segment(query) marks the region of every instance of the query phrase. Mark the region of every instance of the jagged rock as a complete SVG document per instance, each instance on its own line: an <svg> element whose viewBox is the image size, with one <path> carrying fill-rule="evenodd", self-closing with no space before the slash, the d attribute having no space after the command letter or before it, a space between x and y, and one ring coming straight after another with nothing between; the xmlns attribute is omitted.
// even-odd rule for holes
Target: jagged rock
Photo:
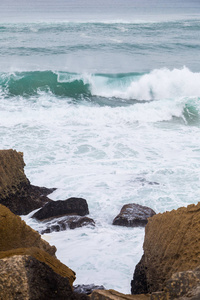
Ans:
<svg viewBox="0 0 200 300"><path fill-rule="evenodd" d="M136 269L132 283L132 293L136 294L140 293L162 291L166 286L167 282L174 273L192 270L200 264L199 252L200 254L200 236L199 232L200 224L200 202L196 205L189 205L187 208L183 207L173 211L155 215L148 220L148 224L145 228L145 238L143 246L144 250L144 255L140 263L138 270ZM140 284L137 283L139 276L144 277L140 279ZM140 286L142 282L144 282L144 287Z"/></svg>
<svg viewBox="0 0 200 300"><path fill-rule="evenodd" d="M84 216L88 214L89 214L88 206L86 200L81 198L73 198L73 197L66 200L62 200L54 201L48 203L42 208L33 215L32 218L36 218L38 220L43 220L56 217L60 217L66 215L77 215Z"/></svg>
<svg viewBox="0 0 200 300"><path fill-rule="evenodd" d="M51 255L55 255L56 250L55 246L50 246L46 241L42 240L40 235L34 230L30 227L18 216L12 213L6 206L0 205L0 251L4 251L11 250L18 248L22 248L35 247L39 248L45 251Z"/></svg>
<svg viewBox="0 0 200 300"><path fill-rule="evenodd" d="M143 295L145 294L137 295L128 295L120 293L114 290L97 290L93 291L90 297L91 300L150 300L150 295Z"/></svg>
<svg viewBox="0 0 200 300"><path fill-rule="evenodd" d="M85 294L89 295L95 290L105 290L104 286L100 285L102 286L98 286L93 284L90 284L86 285L75 285L73 288L74 292L81 294Z"/></svg>
<svg viewBox="0 0 200 300"><path fill-rule="evenodd" d="M0 205L0 258L10 257L14 255L30 255L42 262L44 262L50 266L53 270L62 276L68 278L71 285L75 279L75 273L70 269L59 261L55 256L56 249L55 246L50 246L46 241L42 240L40 234L29 227L20 217L13 214L9 209L2 205Z"/></svg>
<svg viewBox="0 0 200 300"><path fill-rule="evenodd" d="M151 294L151 300L155 300L170 299L168 300L174 299L187 300L185 299L198 300L200 299L200 267L199 267L194 270L180 272L173 274L171 278L166 282L166 286L163 291L155 292Z"/></svg>
<svg viewBox="0 0 200 300"><path fill-rule="evenodd" d="M71 216L66 216L58 219L54 219L51 221L45 223L43 224L47 227L39 233L43 234L46 233L50 233L54 231L59 232L59 231L63 231L69 229L74 229L76 228L90 225L91 226L95 226L95 223L93 219L86 217L76 216L78 215L73 216L69 215Z"/></svg>
<svg viewBox="0 0 200 300"><path fill-rule="evenodd" d="M24 172L24 168L25 164L23 158L23 153L11 149L9 150L0 150L0 204L2 204L9 208L12 212L16 214L21 215L27 214L33 210L42 207L46 203L52 201L46 196L54 191L56 189L50 189L31 185Z"/></svg>
<svg viewBox="0 0 200 300"><path fill-rule="evenodd" d="M69 283L68 279L61 276L52 270L48 265L44 263L39 261L33 257L29 255L18 255L7 258L0 259L0 299L7 300L16 300L14 299L23 300L52 300L50 299L62 300L66 299L73 300L80 299L84 300L89 299L86 295L79 295L74 293Z"/></svg>
<svg viewBox="0 0 200 300"><path fill-rule="evenodd" d="M148 220L148 218L153 216L155 213L151 208L137 204L131 203L133 204L127 204L123 206L120 212L115 218L113 221L113 225L117 225L129 227L133 227L144 226L147 224Z"/></svg>

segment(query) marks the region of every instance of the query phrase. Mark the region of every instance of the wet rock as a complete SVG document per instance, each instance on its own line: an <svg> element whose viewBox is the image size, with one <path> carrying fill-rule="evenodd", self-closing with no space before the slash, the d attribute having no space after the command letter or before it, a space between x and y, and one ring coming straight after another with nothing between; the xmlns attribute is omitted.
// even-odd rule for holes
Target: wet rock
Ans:
<svg viewBox="0 0 200 300"><path fill-rule="evenodd" d="M86 299L90 299L85 295L79 295L74 293L68 279L63 277L52 270L48 265L44 263L39 261L33 257L28 255L19 255L6 258L0 260L0 288L0 295L0 299L9 300L36 300L38 299L43 300L50 299L62 300L67 299L71 300Z"/></svg>
<svg viewBox="0 0 200 300"><path fill-rule="evenodd" d="M74 288L74 292L81 294L85 294L89 295L95 290L105 290L105 289L102 285L100 286L92 284L87 284L89 285L75 285Z"/></svg>
<svg viewBox="0 0 200 300"><path fill-rule="evenodd" d="M30 213L31 211L41 207L46 203L52 201L46 196L51 193L56 189L50 189L31 185L24 172L24 168L25 164L23 158L23 153L11 149L9 150L0 150L0 204L2 204L9 208L14 214L22 215Z"/></svg>
<svg viewBox="0 0 200 300"><path fill-rule="evenodd" d="M113 225L117 225L129 227L145 226L147 224L148 220L148 218L153 216L155 213L151 208L137 204L131 203L133 204L128 204L123 206L119 214L120 215L117 215L113 221Z"/></svg>
<svg viewBox="0 0 200 300"><path fill-rule="evenodd" d="M62 200L54 201L48 203L42 208L33 215L32 218L36 218L38 220L43 220L51 218L60 217L66 215L77 215L84 216L88 214L89 214L88 206L86 200L81 198L73 198L73 197L66 200Z"/></svg>
<svg viewBox="0 0 200 300"><path fill-rule="evenodd" d="M78 215L73 216L69 215L71 216L67 216L57 219L55 219L43 224L47 227L45 229L41 231L41 234L48 233L50 233L54 231L58 232L59 231L63 231L69 229L74 229L76 228L90 225L91 226L95 226L95 223L93 219L86 217L76 216Z"/></svg>
<svg viewBox="0 0 200 300"><path fill-rule="evenodd" d="M132 293L135 294L144 292L154 292L163 291L169 283L170 278L175 273L193 270L199 266L200 240L199 228L200 224L200 202L196 205L189 205L187 208L183 207L176 210L155 215L149 219L148 223L145 228L145 238L143 246L144 250L144 255L139 263L140 267L136 267L136 269L132 283ZM138 279L141 275L140 283L138 285L139 280ZM176 282L176 286L181 283ZM144 282L144 286L142 287L142 282Z"/></svg>
<svg viewBox="0 0 200 300"><path fill-rule="evenodd" d="M150 300L150 295L143 295L145 294L137 295L128 295L120 293L114 290L97 290L93 291L90 297L91 300Z"/></svg>

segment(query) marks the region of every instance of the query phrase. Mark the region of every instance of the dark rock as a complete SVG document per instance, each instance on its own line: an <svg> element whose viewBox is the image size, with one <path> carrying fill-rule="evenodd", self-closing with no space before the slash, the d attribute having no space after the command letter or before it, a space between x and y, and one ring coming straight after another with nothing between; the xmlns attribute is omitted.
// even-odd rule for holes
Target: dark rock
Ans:
<svg viewBox="0 0 200 300"><path fill-rule="evenodd" d="M131 293L134 294L144 294L148 293L148 291L146 275L143 262L144 258L144 255L143 255L140 262L136 265L135 271L134 274L134 280L131 281Z"/></svg>
<svg viewBox="0 0 200 300"><path fill-rule="evenodd" d="M113 225L117 225L131 227L145 226L147 224L148 220L148 218L156 214L155 213L151 208L144 206L138 205L140 204L136 204L132 203L134 204L128 204L123 206L118 216L117 215L113 221Z"/></svg>
<svg viewBox="0 0 200 300"><path fill-rule="evenodd" d="M95 290L105 290L104 286L100 285L102 286L95 285L93 284L90 284L86 285L75 285L74 288L74 292L81 294L84 294L89 295Z"/></svg>
<svg viewBox="0 0 200 300"><path fill-rule="evenodd" d="M0 150L0 204L2 204L9 208L14 214L22 215L30 213L31 211L41 207L46 203L52 201L49 198L45 197L56 189L50 189L31 185L24 172L24 168L25 164L23 158L23 153L11 149L9 150Z"/></svg>
<svg viewBox="0 0 200 300"><path fill-rule="evenodd" d="M14 299L23 300L49 300L53 299L60 300L69 299L67 300L90 299L85 295L80 295L74 293L71 287L68 279L61 276L55 272L46 264L38 260L31 256L27 255L19 255L6 258L0 260L0 286L4 286L0 290L0 298L3 299L16 300Z"/></svg>
<svg viewBox="0 0 200 300"><path fill-rule="evenodd" d="M38 220L43 220L56 217L60 217L62 216L71 214L72 215L78 215L83 216L89 214L88 206L86 200L81 198L70 198L66 200L62 200L54 201L48 203L41 209L35 213L32 217L37 219Z"/></svg>
<svg viewBox="0 0 200 300"><path fill-rule="evenodd" d="M20 185L19 190L16 194L12 195L5 199L0 199L0 203L6 206L14 213L18 215L25 215L36 209L37 209L43 206L47 203L54 201L45 196L51 193L55 190L54 188L50 189L42 187L40 187L34 186L30 184L28 185Z"/></svg>
<svg viewBox="0 0 200 300"><path fill-rule="evenodd" d="M196 205L190 205L186 208L184 207L161 214L158 214L149 219L145 229L145 237L143 247L144 251L144 255L135 270L134 277L132 283L132 293L150 293L162 291L166 288L170 289L174 287L174 292L178 295L179 286L181 291L185 293L184 290L186 283L189 279L185 280L183 274L179 275L179 279L172 278L172 275L179 272L183 272L196 269L200 264L199 256L200 250L200 236L199 232L200 216L200 202ZM170 278L174 280L170 283ZM175 299L172 295L170 299ZM137 279L141 276L140 280ZM192 276L190 279L193 280Z"/></svg>
<svg viewBox="0 0 200 300"><path fill-rule="evenodd" d="M59 232L57 231L62 231L68 229L74 229L80 227L91 225L91 226L95 226L95 223L93 219L87 217L83 217L75 215L76 216L69 215L71 216L66 216L59 219L55 219L51 221L46 223L46 229L42 230L41 233L42 234L46 233L50 233L54 231Z"/></svg>

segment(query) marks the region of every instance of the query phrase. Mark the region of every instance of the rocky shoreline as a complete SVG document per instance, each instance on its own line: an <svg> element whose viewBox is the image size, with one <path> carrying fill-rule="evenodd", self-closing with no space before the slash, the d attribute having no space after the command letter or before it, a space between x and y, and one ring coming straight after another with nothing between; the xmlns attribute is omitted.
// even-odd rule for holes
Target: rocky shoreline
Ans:
<svg viewBox="0 0 200 300"><path fill-rule="evenodd" d="M145 226L144 254L136 267L131 285L132 295L125 295L113 290L105 290L101 287L93 286L84 286L77 288L73 285L76 273L60 262L55 255L56 249L41 238L40 234L29 227L18 215L27 214L36 209L41 208L32 216L44 224L44 229L42 233L71 229L83 226L95 226L95 220L88 217L89 209L86 200L81 198L70 198L65 200L53 201L47 197L55 188L50 189L31 185L24 172L24 166L23 153L11 150L0 150L0 277L0 299L80 299L106 300L111 299L156 300L187 299L196 300L200 299L200 203L161 214L157 214L149 208L132 203L125 205L113 221L113 225L133 227L138 226Z"/></svg>

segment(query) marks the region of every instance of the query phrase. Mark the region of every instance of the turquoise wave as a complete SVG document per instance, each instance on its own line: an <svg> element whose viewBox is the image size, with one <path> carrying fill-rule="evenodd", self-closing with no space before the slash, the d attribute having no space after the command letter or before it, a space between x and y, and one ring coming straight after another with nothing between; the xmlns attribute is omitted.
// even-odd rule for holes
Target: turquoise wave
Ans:
<svg viewBox="0 0 200 300"><path fill-rule="evenodd" d="M175 69L171 71L166 69L155 70L149 73L142 73L96 74L79 74L66 72L41 71L6 73L0 74L0 96L7 99L20 96L27 100L32 97L37 98L43 93L48 95L65 99L78 104L82 101L83 105L87 102L88 105L116 107L125 106L129 106L137 104L144 105L144 114L147 109L148 104L150 110L163 110L167 102L171 108L166 112L174 116L178 115L189 124L199 124L200 120L200 88L198 83L200 78L200 73L192 73L189 69L185 68L181 70ZM179 114L177 110L183 112ZM140 111L143 109L141 105Z"/></svg>
<svg viewBox="0 0 200 300"><path fill-rule="evenodd" d="M32 72L24 72L6 75L7 74L2 74L0 80L0 86L3 92L7 97L14 96L19 96L28 97L39 94L42 92L49 92L57 96L70 97L76 98L82 96L90 96L90 90L88 82L85 84L82 79L76 79L70 82L68 81L65 82L59 81L59 75L51 71L36 71Z"/></svg>
<svg viewBox="0 0 200 300"><path fill-rule="evenodd" d="M64 97L70 97L76 99L82 97L91 97L92 95L91 89L93 81L96 81L98 86L102 80L102 89L104 89L106 85L111 85L128 84L135 78L143 74L138 73L116 74L101 74L89 75L79 74L64 72L42 71L33 71L31 72L17 72L13 74L0 74L0 87L3 92L7 97L18 96L29 97L34 95L38 95L42 92L51 93L57 96Z"/></svg>

